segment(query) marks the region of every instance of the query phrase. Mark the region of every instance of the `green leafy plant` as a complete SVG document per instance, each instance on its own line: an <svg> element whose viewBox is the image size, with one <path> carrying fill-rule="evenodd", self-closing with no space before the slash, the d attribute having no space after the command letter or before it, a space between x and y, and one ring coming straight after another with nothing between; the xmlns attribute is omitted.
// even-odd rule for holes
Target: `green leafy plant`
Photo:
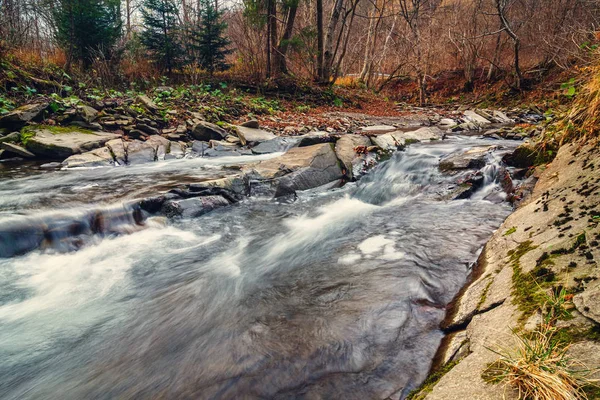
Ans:
<svg viewBox="0 0 600 400"><path fill-rule="evenodd" d="M568 81L561 84L561 90L563 91L563 95L564 95L569 98L573 98L576 94L576 89L575 85L576 83L575 78L572 78Z"/></svg>

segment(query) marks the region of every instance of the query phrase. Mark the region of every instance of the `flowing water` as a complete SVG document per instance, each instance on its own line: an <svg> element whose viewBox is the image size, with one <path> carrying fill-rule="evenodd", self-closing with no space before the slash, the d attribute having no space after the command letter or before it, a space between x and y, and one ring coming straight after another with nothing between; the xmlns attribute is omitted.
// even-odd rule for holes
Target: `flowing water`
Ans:
<svg viewBox="0 0 600 400"><path fill-rule="evenodd" d="M306 191L293 203L252 198L194 219L137 221L126 212L128 200L163 191L176 185L235 173L226 164L245 160L184 160L129 167L25 173L5 168L0 186L0 226L47 224L51 221L75 221L93 210L126 209L116 226L101 232L88 227L73 233L79 240L77 246L49 247L0 260L0 399L110 399L114 398L251 399L281 398L336 399L402 398L425 378L443 335L439 328L446 307L463 285L484 243L512 209L507 203L487 201L490 193L497 193L497 156L491 153L482 194L470 200L444 200L456 179L441 174L436 167L441 156L473 146L500 143L471 138L454 138L448 141L412 146L375 168L358 182L336 189ZM9 247L22 238L12 236L1 245Z"/></svg>

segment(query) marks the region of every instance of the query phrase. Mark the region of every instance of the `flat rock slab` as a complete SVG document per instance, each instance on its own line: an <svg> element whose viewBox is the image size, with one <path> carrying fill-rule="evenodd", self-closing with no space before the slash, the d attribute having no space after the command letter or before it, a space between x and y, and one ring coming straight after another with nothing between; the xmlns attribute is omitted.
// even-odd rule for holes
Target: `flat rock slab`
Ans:
<svg viewBox="0 0 600 400"><path fill-rule="evenodd" d="M479 169L485 166L486 162L486 157L488 153L496 148L496 146L479 146L458 154L452 154L442 159L439 165L440 170L444 171L466 169Z"/></svg>
<svg viewBox="0 0 600 400"><path fill-rule="evenodd" d="M476 112L472 110L468 110L464 112L464 116L467 121L472 122L478 125L488 125L492 122L482 116Z"/></svg>
<svg viewBox="0 0 600 400"><path fill-rule="evenodd" d="M35 119L41 115L44 110L48 107L48 103L33 103L35 104L30 104L19 107L13 110L0 118L0 127L9 127L22 126L28 122Z"/></svg>
<svg viewBox="0 0 600 400"><path fill-rule="evenodd" d="M242 144L245 145L248 143L259 143L271 140L277 137L272 133L264 130L251 128L243 126L237 126L236 129L237 134Z"/></svg>
<svg viewBox="0 0 600 400"><path fill-rule="evenodd" d="M103 146L108 141L119 138L119 135L105 132L82 132L76 130L62 133L54 133L47 129L42 129L35 132L35 135L28 140L26 146L28 150L38 156L56 159L63 159L75 154L79 154L83 152L92 150Z"/></svg>
<svg viewBox="0 0 600 400"><path fill-rule="evenodd" d="M195 140L205 141L216 140L221 140L226 138L228 134L227 131L217 125L204 121L200 121L191 129L190 134Z"/></svg>
<svg viewBox="0 0 600 400"><path fill-rule="evenodd" d="M405 140L408 139L420 141L441 140L444 136L444 132L438 127L433 126L431 127L423 127L418 129L414 131L410 131L406 132L397 131Z"/></svg>
<svg viewBox="0 0 600 400"><path fill-rule="evenodd" d="M34 158L36 154L34 154L22 147L17 145L5 142L4 143L0 143L0 148L1 148L6 151L21 157L28 158Z"/></svg>
<svg viewBox="0 0 600 400"><path fill-rule="evenodd" d="M383 134L395 131L397 130L397 128L393 126L389 125L375 125L373 126L361 127L361 132L369 134Z"/></svg>
<svg viewBox="0 0 600 400"><path fill-rule="evenodd" d="M260 143L256 146L251 149L253 154L265 154L279 152L283 152L288 150L293 147L297 146L300 141L300 139L289 137L276 137L276 138Z"/></svg>
<svg viewBox="0 0 600 400"><path fill-rule="evenodd" d="M104 147L80 154L76 154L67 158L67 159L63 161L63 165L68 168L83 167L114 166L114 159L109 148L108 147Z"/></svg>

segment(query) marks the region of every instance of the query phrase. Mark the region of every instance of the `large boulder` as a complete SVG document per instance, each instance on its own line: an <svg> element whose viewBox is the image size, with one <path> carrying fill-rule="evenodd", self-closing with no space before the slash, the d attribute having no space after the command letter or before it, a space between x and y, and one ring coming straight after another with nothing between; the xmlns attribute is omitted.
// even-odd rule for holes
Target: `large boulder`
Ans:
<svg viewBox="0 0 600 400"><path fill-rule="evenodd" d="M19 128L23 126L28 122L34 120L42 116L43 111L48 107L48 103L44 102L39 103L29 104L17 108L6 114L0 118L0 127Z"/></svg>
<svg viewBox="0 0 600 400"><path fill-rule="evenodd" d="M374 144L384 150L396 150L402 146L403 146L405 141L403 135L404 132L398 131L393 132L381 135L374 136L370 139Z"/></svg>
<svg viewBox="0 0 600 400"><path fill-rule="evenodd" d="M228 133L222 128L214 124L204 121L200 121L191 128L190 135L196 140L203 141L218 140L222 140L226 138Z"/></svg>
<svg viewBox="0 0 600 400"><path fill-rule="evenodd" d="M269 160L265 160L253 165L247 165L241 170L253 181L270 181L273 185L276 197L281 194L286 194L298 190L304 190L317 187L342 178L343 174L332 144L325 143L311 146L293 148L283 155Z"/></svg>
<svg viewBox="0 0 600 400"><path fill-rule="evenodd" d="M95 149L103 146L108 141L119 138L119 135L105 132L95 132L79 130L68 130L64 128L55 128L49 129L44 128L34 131L34 135L27 140L26 146L28 150L38 156L54 159L63 159L72 155Z"/></svg>
<svg viewBox="0 0 600 400"><path fill-rule="evenodd" d="M78 120L84 122L88 124L91 124L96 119L98 115L98 111L92 107L85 105L81 105L77 107L76 115Z"/></svg>
<svg viewBox="0 0 600 400"><path fill-rule="evenodd" d="M353 179L355 168L361 164L365 157L366 148L372 144L368 137L360 135L344 135L335 143L335 151L338 158L341 161L345 168L345 176L349 179Z"/></svg>
<svg viewBox="0 0 600 400"><path fill-rule="evenodd" d="M405 140L407 139L420 142L424 141L439 140L443 139L444 133L441 129L435 126L429 127L423 127L416 130L407 132L397 131Z"/></svg>
<svg viewBox="0 0 600 400"><path fill-rule="evenodd" d="M277 137L272 133L264 130L251 128L244 126L236 126L237 135L241 141L242 145L246 145L248 143L259 143L271 140Z"/></svg>
<svg viewBox="0 0 600 400"><path fill-rule="evenodd" d="M158 135L154 135L149 137L146 141L146 143L155 149L156 159L159 160L164 160L167 153L170 153L171 143L168 139Z"/></svg>
<svg viewBox="0 0 600 400"><path fill-rule="evenodd" d="M113 156L115 162L120 165L125 165L127 161L127 156L126 152L125 143L122 139L114 139L106 143L106 147L110 150Z"/></svg>
<svg viewBox="0 0 600 400"><path fill-rule="evenodd" d="M88 167L109 166L113 166L115 163L113 155L108 147L103 147L85 153L72 155L63 161L63 165L68 168L79 167Z"/></svg>

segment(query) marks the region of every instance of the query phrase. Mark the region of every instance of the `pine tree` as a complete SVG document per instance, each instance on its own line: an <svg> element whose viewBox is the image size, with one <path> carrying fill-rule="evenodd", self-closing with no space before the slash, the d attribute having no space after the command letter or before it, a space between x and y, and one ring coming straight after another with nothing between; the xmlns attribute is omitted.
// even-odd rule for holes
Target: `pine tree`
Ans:
<svg viewBox="0 0 600 400"><path fill-rule="evenodd" d="M144 30L141 36L141 41L152 54L154 60L161 69L171 73L173 69L180 65L182 51L178 36L179 34L177 12L177 5L171 0L143 0L142 16L144 25Z"/></svg>
<svg viewBox="0 0 600 400"><path fill-rule="evenodd" d="M56 37L58 42L68 55L68 69L73 59L82 61L86 67L90 65L95 53L100 50L108 54L120 36L122 25L120 7L120 0L59 0L53 10L53 16L56 27Z"/></svg>
<svg viewBox="0 0 600 400"><path fill-rule="evenodd" d="M224 36L227 25L222 19L223 11L217 10L212 0L200 0L200 25L199 30L194 33L193 44L199 66L208 72L212 76L215 71L221 71L230 67L225 60L226 56L233 51L227 47L232 43Z"/></svg>

